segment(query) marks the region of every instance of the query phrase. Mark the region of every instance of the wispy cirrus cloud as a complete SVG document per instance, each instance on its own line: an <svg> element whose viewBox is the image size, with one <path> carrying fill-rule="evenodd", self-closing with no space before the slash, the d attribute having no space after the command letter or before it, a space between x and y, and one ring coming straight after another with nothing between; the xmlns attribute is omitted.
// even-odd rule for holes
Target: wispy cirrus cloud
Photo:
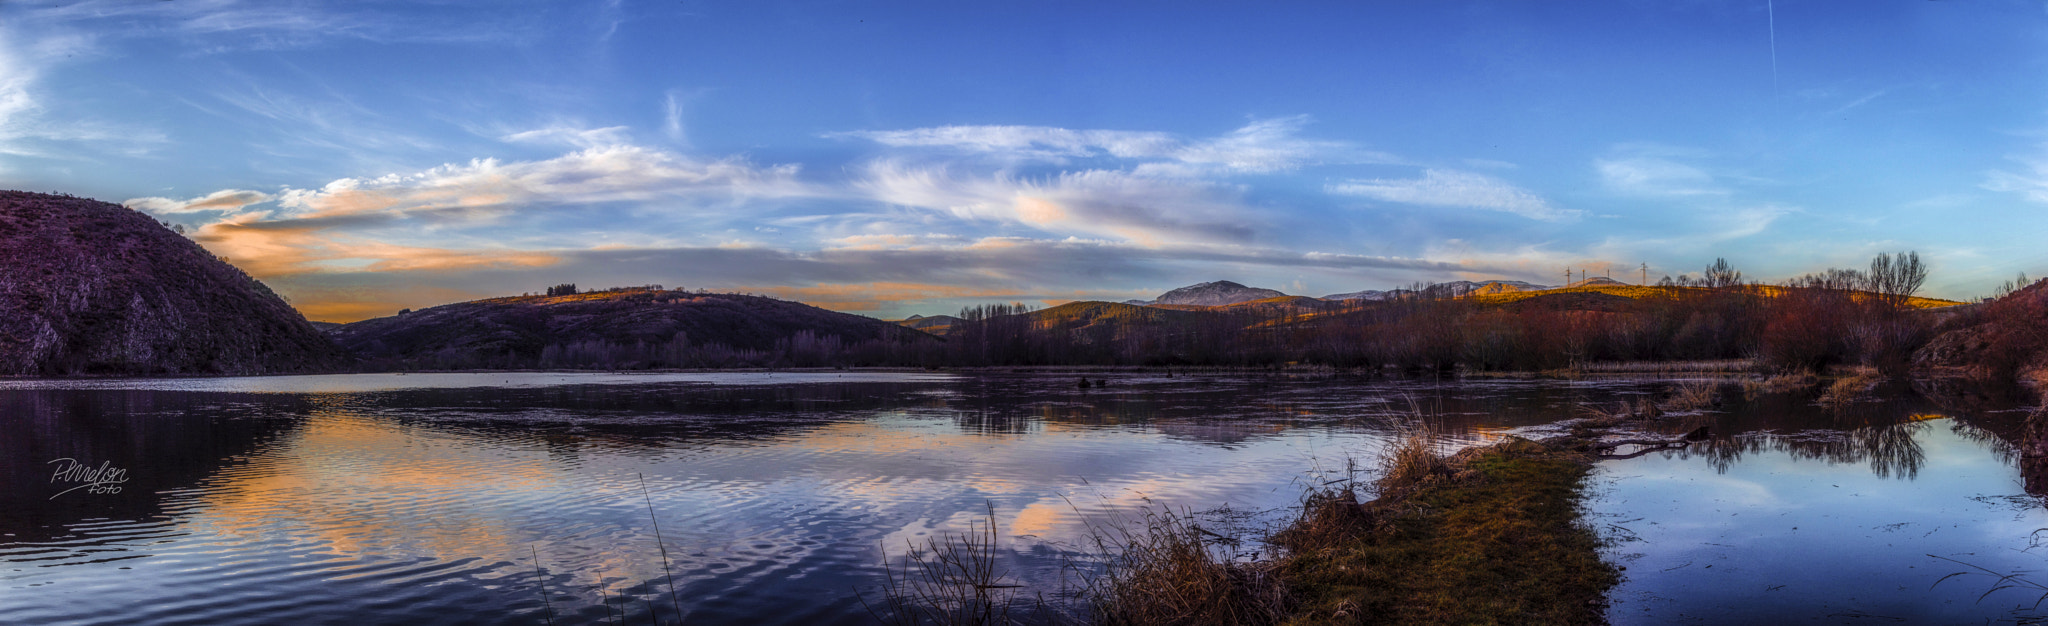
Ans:
<svg viewBox="0 0 2048 626"><path fill-rule="evenodd" d="M8 155L76 160L75 148L81 145L131 155L144 154L166 140L162 132L117 122L73 118L54 111L45 105L47 95L41 92L44 77L71 57L88 53L92 38L77 33L49 32L30 35L16 25L0 23L0 155Z"/></svg>
<svg viewBox="0 0 2048 626"><path fill-rule="evenodd" d="M1055 127L998 125L948 126L900 130L827 133L826 137L865 139L889 147L942 149L1006 160L1063 163L1073 159L1099 158L1134 161L1134 173L1158 176L1188 176L1272 173L1317 163L1394 163L1402 160L1392 155L1360 148L1347 142L1303 138L1299 132L1310 122L1306 115L1257 121L1218 137L1191 139L1164 132L1115 130L1079 130Z"/></svg>
<svg viewBox="0 0 2048 626"><path fill-rule="evenodd" d="M1985 178L1980 187L1987 190L2020 194L2028 200L2037 203L2048 203L2048 157L2033 156L2012 158L2022 166L2021 171L1993 170L1985 173Z"/></svg>
<svg viewBox="0 0 2048 626"><path fill-rule="evenodd" d="M587 149L630 144L628 135L630 128L623 126L615 126L599 128L588 128L575 124L557 124L540 128L509 132L500 137L503 142L557 144Z"/></svg>
<svg viewBox="0 0 2048 626"><path fill-rule="evenodd" d="M340 39L353 39L381 43L469 43L516 40L538 30L536 17L503 5L465 10L455 5L424 13L402 11L403 7L351 2L267 2L260 0L182 0L178 2L132 2L121 0L81 0L44 6L22 7L13 18L43 28L87 28L110 37L133 38L179 37L197 43L188 50L205 54L236 50L272 50L308 47Z"/></svg>
<svg viewBox="0 0 2048 626"><path fill-rule="evenodd" d="M656 149L627 145L588 148L547 160L507 162L483 158L460 164L449 164L408 175L338 179L318 189L288 189L276 195L280 205L308 218L367 212L404 212L434 209L500 207L642 201L682 197L731 199L789 197L814 193L810 188L796 180L797 165L760 167L738 158L706 161Z"/></svg>
<svg viewBox="0 0 2048 626"><path fill-rule="evenodd" d="M559 258L552 252L509 249L500 245L469 249L398 243L422 228L440 230L447 239L465 231L487 235L507 215L561 205L666 202L671 213L711 212L735 202L809 194L813 191L795 181L795 166L758 167L739 159L708 161L644 147L616 145L576 151L553 159L509 162L486 159L442 166L408 175L338 179L316 189L287 188L275 194L229 188L191 199L145 197L128 200L125 205L165 216L217 212L219 217L198 227L192 238L236 262L253 275L263 278L311 273L452 271L485 267L538 267L553 264Z"/></svg>
<svg viewBox="0 0 2048 626"><path fill-rule="evenodd" d="M1021 178L1006 174L956 176L945 167L914 167L890 161L873 162L855 186L877 200L895 205L945 211L958 218L1014 223L1051 233L1109 236L1150 245L1181 242L1248 242L1256 235L1239 197L1241 190L1232 186L1196 181L1154 178L1115 170L1069 171L1041 178Z"/></svg>
<svg viewBox="0 0 2048 626"><path fill-rule="evenodd" d="M1333 194L1365 197L1391 202L1416 205L1469 208L1504 212L1542 221L1563 221L1583 217L1583 211L1558 208L1537 194L1492 177L1465 171L1428 168L1419 179L1367 179L1327 185L1326 191Z"/></svg>
<svg viewBox="0 0 2048 626"><path fill-rule="evenodd" d="M270 201L274 196L259 191L226 189L195 198L180 200L163 197L146 197L130 199L122 203L127 207L161 215L198 213L212 211L227 213L238 213L245 207Z"/></svg>
<svg viewBox="0 0 2048 626"><path fill-rule="evenodd" d="M1731 193L1721 179L1704 168L1686 162L1704 156L1697 151L1649 144L1623 144L1613 147L1611 156L1593 160L1593 166L1604 187L1613 192L1626 195L1673 197L1698 196L1725 196Z"/></svg>

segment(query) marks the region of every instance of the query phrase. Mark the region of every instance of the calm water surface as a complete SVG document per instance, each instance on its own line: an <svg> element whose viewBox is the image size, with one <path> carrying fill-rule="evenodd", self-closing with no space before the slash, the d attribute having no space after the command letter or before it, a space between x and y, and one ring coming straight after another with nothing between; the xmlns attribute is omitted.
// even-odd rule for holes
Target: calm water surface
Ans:
<svg viewBox="0 0 2048 626"><path fill-rule="evenodd" d="M1251 535L1287 519L1307 483L1343 478L1346 458L1369 465L1395 427L1420 406L1455 447L1548 430L1577 406L1659 391L1664 382L1466 381L1458 384L1350 377L1108 375L1110 387L1079 391L1072 375L837 372L633 375L547 374L378 375L99 381L0 381L0 623L382 624L487 623L602 623L608 616L699 623L870 623L857 597L877 592L887 556L900 557L907 542L968 529L994 512L1012 577L1043 588L1057 588L1063 556L1081 546L1088 526L1157 505L1196 512L1210 529ZM2022 486L2008 439L2020 415L2013 404L1908 392L1830 412L1796 396L1744 399L1731 387L1727 406L1651 426L1671 433L1711 423L1717 439L1684 451L1602 463L1590 509L1630 579L1616 591L1612 617L1620 623L1898 620L1977 623L2031 619L2037 592L1994 591L1987 575L1935 581L1967 564L2002 573L2048 570L2048 552L2022 550L2048 517ZM61 458L126 480L97 493Z"/></svg>

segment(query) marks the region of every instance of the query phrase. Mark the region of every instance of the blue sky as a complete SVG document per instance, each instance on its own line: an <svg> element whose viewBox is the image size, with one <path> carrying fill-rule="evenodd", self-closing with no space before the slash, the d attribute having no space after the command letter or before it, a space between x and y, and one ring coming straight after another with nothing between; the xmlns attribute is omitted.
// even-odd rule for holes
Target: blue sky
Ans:
<svg viewBox="0 0 2048 626"><path fill-rule="evenodd" d="M1558 283L1566 266L1654 280L1727 258L1750 278L1777 280L1832 266L1862 267L1875 252L1916 249L1933 267L1929 295L1961 299L1983 295L2018 272L2048 275L2048 33L2048 4L2012 1L1759 2L1087 3L305 2L0 1L0 186L98 197L152 212L275 287L315 320L345 321L572 282L586 287L649 284L762 293L889 319L988 301L1140 300L1194 282L1225 279L1311 296L1434 281L1495 278Z"/></svg>

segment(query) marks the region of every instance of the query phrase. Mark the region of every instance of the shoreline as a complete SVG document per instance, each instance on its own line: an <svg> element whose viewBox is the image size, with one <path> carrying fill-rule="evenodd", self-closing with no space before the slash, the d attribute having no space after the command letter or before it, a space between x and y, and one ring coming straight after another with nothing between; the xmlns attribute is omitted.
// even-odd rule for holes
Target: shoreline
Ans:
<svg viewBox="0 0 2048 626"><path fill-rule="evenodd" d="M0 380L87 380L269 377L365 374L490 374L513 373L584 374L760 373L801 372L832 372L1041 373L1045 374L1118 373L1228 374L1237 373L1333 374L1421 378L1435 375L1434 370L1412 371L1391 366L1375 367L1343 367L1314 364L1289 364L1285 365L1240 366L1056 365L915 367L901 366L601 369L394 369L305 372L275 372L244 374L208 373L93 374L49 376L23 375L0 375ZM1446 374L1445 378L1564 378L1586 376L1680 374L1760 374L1754 362L1743 360L1711 360L1707 361L1629 361L1592 363L1576 368L1545 370L1460 370Z"/></svg>

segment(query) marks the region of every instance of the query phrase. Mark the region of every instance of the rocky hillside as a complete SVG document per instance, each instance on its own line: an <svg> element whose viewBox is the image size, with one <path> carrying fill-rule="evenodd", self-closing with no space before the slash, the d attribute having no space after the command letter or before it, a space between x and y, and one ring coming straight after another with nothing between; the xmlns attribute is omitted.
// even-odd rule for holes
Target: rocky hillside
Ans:
<svg viewBox="0 0 2048 626"><path fill-rule="evenodd" d="M341 350L267 287L143 213L113 204L75 197L0 190L0 318L0 375L141 374L248 374L328 370L344 364Z"/></svg>
<svg viewBox="0 0 2048 626"><path fill-rule="evenodd" d="M1936 336L1913 355L1915 369L1939 373L1960 373L1988 379L2007 380L2031 371L2038 374L2048 373L2048 280L2042 280L1991 301L1973 305L1954 307L1950 310L1930 310L1928 314L1939 316Z"/></svg>
<svg viewBox="0 0 2048 626"><path fill-rule="evenodd" d="M884 321L758 296L634 288L568 295L508 297L452 304L347 324L329 334L377 368L582 368L627 369L695 367L859 365L896 364L906 352L938 341L927 334Z"/></svg>
<svg viewBox="0 0 2048 626"><path fill-rule="evenodd" d="M1179 288L1166 292L1152 302L1153 304L1218 306L1279 297L1288 295L1275 290L1249 287L1231 281L1216 281Z"/></svg>

